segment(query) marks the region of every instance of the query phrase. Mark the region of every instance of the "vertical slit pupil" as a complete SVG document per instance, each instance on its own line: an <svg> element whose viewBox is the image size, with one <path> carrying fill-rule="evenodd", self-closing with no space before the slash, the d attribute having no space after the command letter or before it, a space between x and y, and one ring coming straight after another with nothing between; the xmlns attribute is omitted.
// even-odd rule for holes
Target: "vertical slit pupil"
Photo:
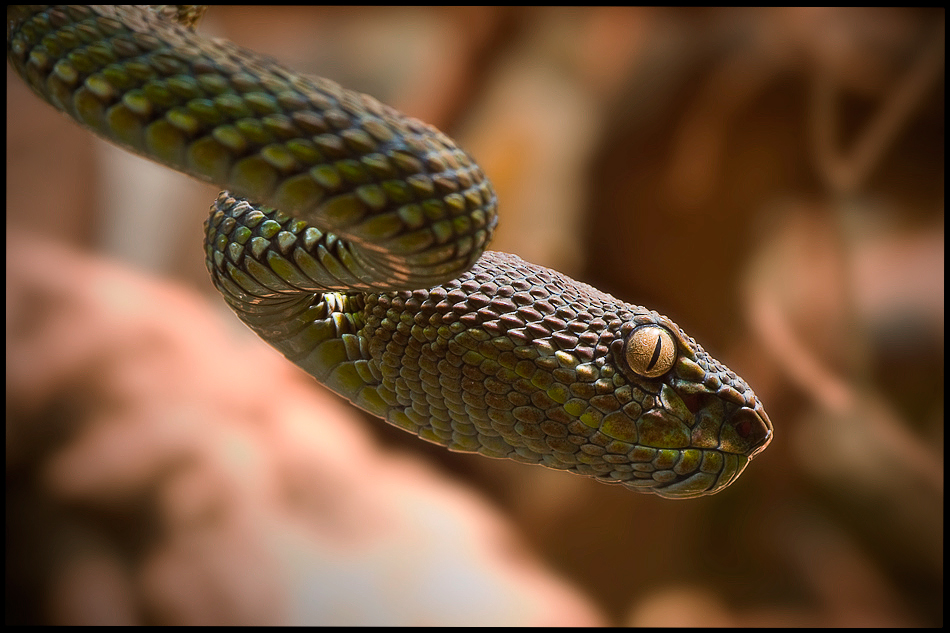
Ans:
<svg viewBox="0 0 950 633"><path fill-rule="evenodd" d="M653 369L657 362L659 358L661 352L662 346L662 336L657 335L656 341L655 348L651 359L648 365L646 370L649 371Z"/></svg>

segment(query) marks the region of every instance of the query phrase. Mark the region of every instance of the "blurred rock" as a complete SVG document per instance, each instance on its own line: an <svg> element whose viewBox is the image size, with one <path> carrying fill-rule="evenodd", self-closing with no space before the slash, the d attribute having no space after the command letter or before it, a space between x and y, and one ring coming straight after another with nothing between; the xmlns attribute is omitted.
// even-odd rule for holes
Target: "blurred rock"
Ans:
<svg viewBox="0 0 950 633"><path fill-rule="evenodd" d="M473 493L405 457L380 450L354 422L355 411L332 396L243 329L236 319L214 313L201 299L170 284L149 279L15 230L8 237L7 306L7 622L72 624L595 625L603 621L589 601L537 562L502 517Z"/></svg>

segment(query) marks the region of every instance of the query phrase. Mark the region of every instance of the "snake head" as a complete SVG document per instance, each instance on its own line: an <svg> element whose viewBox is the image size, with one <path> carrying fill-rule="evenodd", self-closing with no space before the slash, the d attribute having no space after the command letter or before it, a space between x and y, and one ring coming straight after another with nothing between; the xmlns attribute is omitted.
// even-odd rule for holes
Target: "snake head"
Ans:
<svg viewBox="0 0 950 633"><path fill-rule="evenodd" d="M761 403L749 386L733 372L710 356L672 321L656 313L643 311L623 326L620 337L612 345L613 361L637 392L644 394L637 407L623 407L628 415L636 415L637 444L655 454L649 462L634 463L635 474L642 473L641 478L624 481L625 486L671 498L685 498L712 494L728 486L739 476L751 460L770 443L773 433L772 424Z"/></svg>
<svg viewBox="0 0 950 633"><path fill-rule="evenodd" d="M398 403L390 409L377 408L395 424L449 448L565 470L639 491L671 498L686 498L712 494L728 486L772 438L772 426L759 400L745 382L710 356L666 316L623 301L555 271L529 263L513 255L487 251L470 272L438 289L374 298L366 322L370 357L379 357L385 400ZM420 368L419 389L412 390L409 380L415 376L408 368ZM398 401L400 388L409 396L404 404Z"/></svg>

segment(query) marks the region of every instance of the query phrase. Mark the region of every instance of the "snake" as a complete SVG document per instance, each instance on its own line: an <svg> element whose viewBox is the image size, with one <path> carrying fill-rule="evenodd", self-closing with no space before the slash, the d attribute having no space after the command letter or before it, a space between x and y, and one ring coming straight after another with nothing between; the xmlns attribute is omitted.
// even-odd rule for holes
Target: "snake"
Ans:
<svg viewBox="0 0 950 633"><path fill-rule="evenodd" d="M499 219L497 195L485 173L468 153L438 129L330 80L298 73L269 58L223 39L206 38L195 29L204 9L190 5L178 7L29 6L7 8L8 62L39 97L92 132L132 152L222 188L205 223L205 261L215 287L239 319L265 341L329 389L390 424L452 450L549 467L671 499L707 496L728 487L772 440L772 423L749 384L713 357L669 318L507 253L485 250Z"/></svg>

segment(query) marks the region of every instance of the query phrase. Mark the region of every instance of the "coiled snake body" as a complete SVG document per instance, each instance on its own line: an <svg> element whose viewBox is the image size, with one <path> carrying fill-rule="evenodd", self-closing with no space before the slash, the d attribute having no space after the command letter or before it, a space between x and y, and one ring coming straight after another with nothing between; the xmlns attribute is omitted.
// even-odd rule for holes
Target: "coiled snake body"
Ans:
<svg viewBox="0 0 950 633"><path fill-rule="evenodd" d="M206 223L206 261L215 285L238 316L265 340L327 387L388 422L448 448L557 468L668 497L690 497L715 493L730 484L771 440L772 426L759 400L744 381L715 360L668 318L506 253L484 251L496 223L496 195L478 165L443 134L384 105L323 79L303 76L226 41L203 39L186 25L165 19L177 13L165 7L153 12L134 7L22 7L8 9L8 59L38 95L94 132L132 151L235 192L220 194Z"/></svg>

